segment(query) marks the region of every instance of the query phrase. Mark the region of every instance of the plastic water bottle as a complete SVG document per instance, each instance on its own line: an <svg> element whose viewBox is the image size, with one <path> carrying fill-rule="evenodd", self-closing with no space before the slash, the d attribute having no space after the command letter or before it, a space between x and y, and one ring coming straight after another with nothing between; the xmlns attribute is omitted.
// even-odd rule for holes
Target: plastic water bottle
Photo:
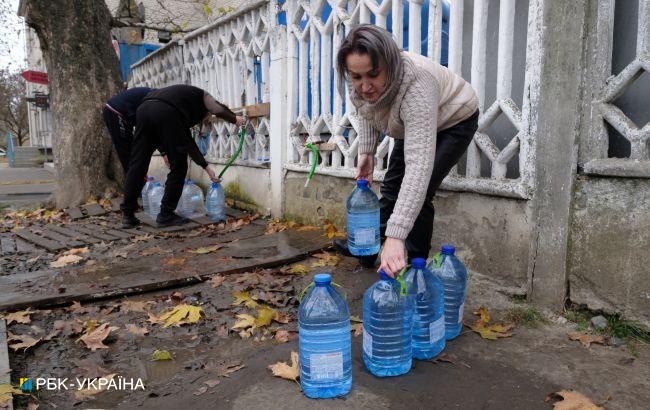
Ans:
<svg viewBox="0 0 650 410"><path fill-rule="evenodd" d="M154 182L150 191L148 195L148 201L150 205L148 215L151 219L155 220L157 216L160 212L161 204L162 199L164 195L164 189L160 182Z"/></svg>
<svg viewBox="0 0 650 410"><path fill-rule="evenodd" d="M188 184L189 196L190 217L199 217L205 215L205 208L204 206L205 202L203 192L201 188L192 181L190 180Z"/></svg>
<svg viewBox="0 0 650 410"><path fill-rule="evenodd" d="M408 294L413 297L414 305L412 345L413 349L413 357L417 359L429 359L439 354L445 348L444 290L441 281L426 268L426 260L422 258L413 258L411 268L404 276Z"/></svg>
<svg viewBox="0 0 650 410"><path fill-rule="evenodd" d="M154 177L152 176L147 176L146 181L141 192L141 196L142 204L144 209L144 213L147 215L151 214L150 213L149 193L153 186L154 181Z"/></svg>
<svg viewBox="0 0 650 410"><path fill-rule="evenodd" d="M225 206L225 194L223 189L221 185L217 182L213 182L210 188L207 193L206 197L205 206L208 217L213 221L222 221L226 219Z"/></svg>
<svg viewBox="0 0 650 410"><path fill-rule="evenodd" d="M364 180L358 180L357 185L348 198L347 203L347 216L348 248L351 254L358 256L373 255L378 254L380 247L380 207L378 198L375 194L368 186L368 181Z"/></svg>
<svg viewBox="0 0 650 410"><path fill-rule="evenodd" d="M328 398L346 395L350 391L352 382L350 324L350 317L348 307L344 299L331 284L331 278L329 274L317 274L314 278L314 286L308 292L300 303L298 314L299 325L300 377L302 389L306 396L312 398Z"/></svg>
<svg viewBox="0 0 650 410"><path fill-rule="evenodd" d="M436 268L431 272L442 282L444 289L445 329L445 334L446 340L451 340L458 336L462 329L462 323L464 307L464 301L466 292L468 275L466 267L462 263L455 255L455 249L453 245L446 244L442 246L441 257L441 263L439 267L435 267L435 260L429 266Z"/></svg>
<svg viewBox="0 0 650 410"><path fill-rule="evenodd" d="M397 376L407 373L411 369L412 361L412 330L413 302L410 296L401 294L401 284L390 277L382 270L380 274L380 280L365 291L363 302L363 351L362 355L366 368L373 374L380 377Z"/></svg>

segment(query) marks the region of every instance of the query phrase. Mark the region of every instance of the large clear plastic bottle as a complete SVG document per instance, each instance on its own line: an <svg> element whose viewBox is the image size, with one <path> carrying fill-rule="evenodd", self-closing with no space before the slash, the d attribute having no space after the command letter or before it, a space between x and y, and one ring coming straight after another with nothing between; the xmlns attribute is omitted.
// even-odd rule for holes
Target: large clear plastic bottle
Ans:
<svg viewBox="0 0 650 410"><path fill-rule="evenodd" d="M360 256L373 255L378 254L381 245L380 238L380 218L379 214L380 206L379 201L375 193L370 189L366 180L358 180L356 187L347 199L347 215L348 249L353 255Z"/></svg>
<svg viewBox="0 0 650 410"><path fill-rule="evenodd" d="M446 340L451 340L458 336L462 329L462 323L468 275L466 267L463 264L455 255L455 249L453 245L446 244L442 246L440 267L435 266L435 261L432 261L429 266L433 268L431 272L442 282L444 289L445 327L445 334Z"/></svg>
<svg viewBox="0 0 650 410"><path fill-rule="evenodd" d="M191 210L189 202L189 195L190 197L189 188L190 180L186 179L182 191L181 196L179 199L175 212L179 215L187 218L191 214Z"/></svg>
<svg viewBox="0 0 650 410"><path fill-rule="evenodd" d="M181 197L179 200L176 211L181 216L187 218L202 216L204 213L204 199L202 190L193 181L188 179L186 181L182 191Z"/></svg>
<svg viewBox="0 0 650 410"><path fill-rule="evenodd" d="M213 221L222 221L226 219L225 206L225 194L223 189L221 185L217 182L213 182L210 188L207 193L206 198L205 204L206 212L209 218Z"/></svg>
<svg viewBox="0 0 650 410"><path fill-rule="evenodd" d="M147 176L146 181L141 192L141 198L144 211L145 215L150 215L150 211L149 194L153 186L154 180L154 176Z"/></svg>
<svg viewBox="0 0 650 410"><path fill-rule="evenodd" d="M150 205L149 209L149 213L148 215L151 219L155 220L160 212L161 202L164 195L164 189L160 182L154 182L150 191L148 195L148 200Z"/></svg>
<svg viewBox="0 0 650 410"><path fill-rule="evenodd" d="M349 309L344 299L331 283L331 278L329 274L317 274L314 278L314 286L307 293L300 304L298 313L300 364L301 371L300 380L303 392L308 398L328 398L346 395L350 391L352 382L351 355L350 320Z"/></svg>
<svg viewBox="0 0 650 410"><path fill-rule="evenodd" d="M412 363L412 328L413 302L411 297L406 294L402 295L400 283L387 275L381 270L380 275L380 280L367 289L364 295L363 306L363 351L362 355L365 366L373 374L380 377L397 376L404 374L410 371Z"/></svg>
<svg viewBox="0 0 650 410"><path fill-rule="evenodd" d="M404 276L404 282L406 283L407 293L413 297L414 305L412 345L413 345L413 357L417 359L430 359L439 354L445 347L444 291L441 281L426 268L426 260L421 258L413 258L411 268Z"/></svg>

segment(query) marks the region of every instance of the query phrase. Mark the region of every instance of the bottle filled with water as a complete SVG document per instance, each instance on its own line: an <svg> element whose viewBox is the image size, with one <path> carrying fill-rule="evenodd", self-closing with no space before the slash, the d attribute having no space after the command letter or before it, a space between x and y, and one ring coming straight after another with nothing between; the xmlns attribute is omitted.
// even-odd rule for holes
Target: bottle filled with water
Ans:
<svg viewBox="0 0 650 410"><path fill-rule="evenodd" d="M380 270L380 280L365 291L363 302L363 351L362 355L365 366L373 374L379 377L398 376L409 372L412 364L412 328L413 306L412 298L401 290L401 284Z"/></svg>
<svg viewBox="0 0 650 410"><path fill-rule="evenodd" d="M429 359L438 355L445 347L444 291L441 281L426 268L426 260L422 258L413 258L411 267L404 276L404 282L406 283L407 293L413 297L414 304L413 327L412 343L413 349L412 354L415 359Z"/></svg>
<svg viewBox="0 0 650 410"><path fill-rule="evenodd" d="M208 217L213 221L222 221L226 219L225 206L225 194L223 189L221 185L217 182L213 182L206 195L205 207Z"/></svg>
<svg viewBox="0 0 650 410"><path fill-rule="evenodd" d="M451 340L458 336L462 329L462 323L468 276L466 267L463 264L455 255L455 246L446 244L442 246L440 266L436 266L433 260L429 266L433 267L432 273L442 282L444 289L445 331L446 340Z"/></svg>
<svg viewBox="0 0 650 410"><path fill-rule="evenodd" d="M332 286L330 274L317 274L314 278L314 285L307 293L300 303L298 314L299 326L300 380L303 393L309 398L328 398L346 395L350 391L352 382L351 355L350 320L349 310L346 302L339 292Z"/></svg>
<svg viewBox="0 0 650 410"><path fill-rule="evenodd" d="M348 248L351 254L357 256L361 256L374 255L378 254L381 245L380 238L380 206L379 201L375 193L370 189L366 180L358 180L356 187L347 199L347 216Z"/></svg>
<svg viewBox="0 0 650 410"><path fill-rule="evenodd" d="M154 182L150 191L148 195L148 201L150 205L148 215L151 219L155 220L157 216L160 212L161 204L162 199L164 195L164 189L160 182Z"/></svg>
<svg viewBox="0 0 650 410"><path fill-rule="evenodd" d="M204 213L204 199L202 191L193 181L188 179L186 181L182 191L181 197L177 206L176 212L181 216L187 218L202 216Z"/></svg>
<svg viewBox="0 0 650 410"><path fill-rule="evenodd" d="M141 198L144 211L145 215L150 215L150 211L149 194L153 186L154 180L154 176L147 176L146 181L142 189L141 194Z"/></svg>

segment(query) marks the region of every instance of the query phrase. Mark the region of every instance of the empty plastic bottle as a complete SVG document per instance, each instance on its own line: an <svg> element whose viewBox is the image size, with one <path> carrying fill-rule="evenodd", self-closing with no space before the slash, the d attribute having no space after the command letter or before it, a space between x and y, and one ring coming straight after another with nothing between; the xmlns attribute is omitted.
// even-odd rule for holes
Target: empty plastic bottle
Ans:
<svg viewBox="0 0 650 410"><path fill-rule="evenodd" d="M362 355L365 366L373 374L380 377L397 376L407 373L410 369L412 364L412 330L413 302L410 296L401 294L401 284L389 276L382 270L380 274L380 280L365 291L363 302L363 351Z"/></svg>
<svg viewBox="0 0 650 410"><path fill-rule="evenodd" d="M182 191L181 197L177 206L176 212L181 216L188 218L200 216L204 215L204 199L202 191L193 181L188 179L186 181Z"/></svg>
<svg viewBox="0 0 650 410"><path fill-rule="evenodd" d="M451 340L458 336L462 329L462 323L465 297L468 277L466 268L455 255L455 249L453 245L446 244L442 246L441 257L441 262L439 267L435 267L435 261L432 261L429 266L434 268L431 272L442 282L444 289L445 331L446 340Z"/></svg>
<svg viewBox="0 0 650 410"><path fill-rule="evenodd" d="M368 181L364 180L358 180L356 187L347 199L347 215L348 249L352 254L358 256L373 255L378 254L380 247L380 220L379 211L380 207L378 198L368 185Z"/></svg>
<svg viewBox="0 0 650 410"><path fill-rule="evenodd" d="M309 398L328 398L346 395L350 391L352 382L350 324L350 317L347 304L342 296L331 284L331 278L329 274L317 274L314 278L314 285L308 292L300 303L298 315L299 324L300 378L303 393Z"/></svg>
<svg viewBox="0 0 650 410"><path fill-rule="evenodd" d="M157 216L160 212L161 202L164 195L164 189L160 182L153 182L152 188L149 192L148 197L149 207L149 211L148 215L150 218L155 220Z"/></svg>
<svg viewBox="0 0 650 410"><path fill-rule="evenodd" d="M153 186L154 181L154 177L152 176L147 176L146 181L141 192L141 198L144 211L145 214L148 215L150 214L150 209L149 211L150 206L149 201L149 193Z"/></svg>
<svg viewBox="0 0 650 410"><path fill-rule="evenodd" d="M422 258L413 258L411 268L404 276L408 294L412 296L414 301L413 330L412 342L413 350L413 357L417 359L429 359L439 354L445 347L444 291L441 281L426 268L426 260Z"/></svg>
<svg viewBox="0 0 650 410"><path fill-rule="evenodd" d="M225 206L225 194L223 189L221 185L217 182L213 182L210 188L207 193L206 197L205 206L206 212L209 218L213 221L222 221L226 219Z"/></svg>

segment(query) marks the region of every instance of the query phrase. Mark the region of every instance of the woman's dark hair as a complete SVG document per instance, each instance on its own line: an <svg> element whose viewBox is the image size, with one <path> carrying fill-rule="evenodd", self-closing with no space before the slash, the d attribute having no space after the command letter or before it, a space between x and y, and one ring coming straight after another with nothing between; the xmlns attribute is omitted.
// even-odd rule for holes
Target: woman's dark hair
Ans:
<svg viewBox="0 0 650 410"><path fill-rule="evenodd" d="M398 74L401 73L402 65L401 51L388 31L377 26L369 24L363 24L355 27L350 31L345 39L341 44L337 56L337 65L339 84L339 92L343 96L343 81L347 79L348 72L346 62L347 57L351 54L368 54L372 62L373 70L377 69L382 60L387 70L387 83L392 83L398 80Z"/></svg>

